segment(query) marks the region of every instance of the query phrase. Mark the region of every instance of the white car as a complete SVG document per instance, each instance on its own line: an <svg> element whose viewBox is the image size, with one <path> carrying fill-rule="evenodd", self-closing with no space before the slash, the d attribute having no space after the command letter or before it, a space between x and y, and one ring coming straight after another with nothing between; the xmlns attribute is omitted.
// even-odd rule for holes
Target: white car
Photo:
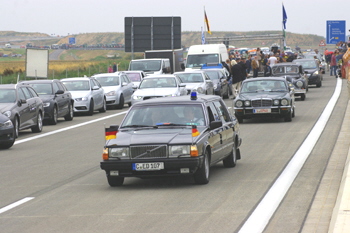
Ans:
<svg viewBox="0 0 350 233"><path fill-rule="evenodd" d="M133 84L130 80L128 76L123 72L117 72L113 73L106 73L98 74L93 76L101 85L105 93L107 106L113 107L121 110L126 102L131 107L131 97L134 91Z"/></svg>
<svg viewBox="0 0 350 233"><path fill-rule="evenodd" d="M186 85L181 83L181 80L177 76L173 75L152 75L150 76L146 76L141 82L139 86L136 90L132 96L132 104L145 100L154 98L174 96L178 96L187 95Z"/></svg>
<svg viewBox="0 0 350 233"><path fill-rule="evenodd" d="M100 84L97 80L91 77L78 77L76 78L69 78L61 79L62 82L71 93L74 100L74 113L82 112L83 113L87 113L92 116L95 110L99 110L99 112L106 112L106 98L104 92L104 90Z"/></svg>
<svg viewBox="0 0 350 233"><path fill-rule="evenodd" d="M178 76L181 80L183 84L186 84L187 94L190 94L192 90L196 90L197 92L201 94L214 95L214 85L210 78L205 72L201 71L191 71L187 72L175 72L174 75Z"/></svg>

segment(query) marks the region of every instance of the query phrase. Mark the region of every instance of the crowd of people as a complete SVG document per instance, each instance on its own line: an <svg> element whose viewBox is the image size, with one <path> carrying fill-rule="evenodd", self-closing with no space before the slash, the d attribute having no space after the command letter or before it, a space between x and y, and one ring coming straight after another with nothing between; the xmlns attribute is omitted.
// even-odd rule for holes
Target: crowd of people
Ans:
<svg viewBox="0 0 350 233"><path fill-rule="evenodd" d="M230 58L225 61L224 67L229 71L230 75L227 81L232 85L233 100L239 92L242 81L249 77L252 72L252 77L258 77L259 73L263 73L264 78L271 74L271 67L277 63L290 62L302 56L300 49L297 49L295 53L281 51L277 49L266 54L258 47L255 54L248 54L248 51L243 52L242 54L238 52L230 54ZM347 79L348 81L349 99L350 97L350 43L339 42L334 52L325 49L324 54L325 61L327 64L327 70L330 71L330 75L337 77L339 76L335 73L341 70L342 77ZM315 56L314 57L319 64L323 58L317 48L314 51Z"/></svg>

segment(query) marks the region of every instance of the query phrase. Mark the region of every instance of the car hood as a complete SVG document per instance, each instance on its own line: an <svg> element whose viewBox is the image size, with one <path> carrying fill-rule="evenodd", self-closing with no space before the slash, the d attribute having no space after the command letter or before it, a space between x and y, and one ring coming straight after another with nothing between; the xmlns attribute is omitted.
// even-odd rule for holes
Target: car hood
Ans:
<svg viewBox="0 0 350 233"><path fill-rule="evenodd" d="M6 111L11 110L15 107L16 104L14 103L0 103L0 113L2 113Z"/></svg>
<svg viewBox="0 0 350 233"><path fill-rule="evenodd" d="M72 98L80 98L85 97L90 95L90 91L70 91L72 95Z"/></svg>
<svg viewBox="0 0 350 233"><path fill-rule="evenodd" d="M55 95L39 95L40 99L44 102L48 102L52 100L53 98L54 100Z"/></svg>
<svg viewBox="0 0 350 233"><path fill-rule="evenodd" d="M199 87L202 86L203 83L184 83L182 84L186 84L186 89L190 89L191 90Z"/></svg>
<svg viewBox="0 0 350 233"><path fill-rule="evenodd" d="M317 69L319 68L308 68L303 70L306 71L309 73L313 73L319 70Z"/></svg>
<svg viewBox="0 0 350 233"><path fill-rule="evenodd" d="M244 100L254 99L267 98L276 99L280 98L289 97L289 93L287 92L259 92L255 93L255 92L253 93L240 93L238 98L235 99L239 99Z"/></svg>
<svg viewBox="0 0 350 233"><path fill-rule="evenodd" d="M137 89L134 93L133 95L138 96L160 96L169 95L177 93L178 89L176 88L149 88L145 89Z"/></svg>
<svg viewBox="0 0 350 233"><path fill-rule="evenodd" d="M168 127L160 126L160 128L139 128L135 130L129 129L131 130L120 130L117 134L117 138L110 140L105 144L108 146L115 144L119 146L138 145L149 145L160 144L190 144L192 141L192 128L187 126L182 128L176 127L177 128L172 127ZM198 127L198 131L201 133L206 130L206 127ZM199 138L198 135L195 139Z"/></svg>
<svg viewBox="0 0 350 233"><path fill-rule="evenodd" d="M120 86L103 86L105 87L101 87L103 88L105 93L107 93L113 91L118 91L120 88Z"/></svg>

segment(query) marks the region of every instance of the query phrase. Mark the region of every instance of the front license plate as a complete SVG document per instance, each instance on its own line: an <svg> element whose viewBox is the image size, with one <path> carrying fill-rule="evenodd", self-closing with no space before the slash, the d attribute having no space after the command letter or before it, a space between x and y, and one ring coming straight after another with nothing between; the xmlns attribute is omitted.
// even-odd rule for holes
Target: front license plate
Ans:
<svg viewBox="0 0 350 233"><path fill-rule="evenodd" d="M140 171L147 171L160 170L164 169L164 163L162 162L155 162L153 163L133 163L133 170Z"/></svg>
<svg viewBox="0 0 350 233"><path fill-rule="evenodd" d="M271 109L253 109L253 113L271 113Z"/></svg>

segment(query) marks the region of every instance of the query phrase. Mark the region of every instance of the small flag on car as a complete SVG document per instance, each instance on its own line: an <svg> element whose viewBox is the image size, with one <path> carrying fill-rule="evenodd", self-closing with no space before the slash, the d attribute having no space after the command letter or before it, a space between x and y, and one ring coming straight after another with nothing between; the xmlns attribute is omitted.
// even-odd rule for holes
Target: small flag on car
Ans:
<svg viewBox="0 0 350 233"><path fill-rule="evenodd" d="M197 130L197 126L196 125L192 125L192 137L196 137L200 135L199 131Z"/></svg>
<svg viewBox="0 0 350 233"><path fill-rule="evenodd" d="M113 125L108 128L105 128L105 137L106 141L108 140L115 139L117 138L116 134L117 134L119 126L117 125Z"/></svg>

